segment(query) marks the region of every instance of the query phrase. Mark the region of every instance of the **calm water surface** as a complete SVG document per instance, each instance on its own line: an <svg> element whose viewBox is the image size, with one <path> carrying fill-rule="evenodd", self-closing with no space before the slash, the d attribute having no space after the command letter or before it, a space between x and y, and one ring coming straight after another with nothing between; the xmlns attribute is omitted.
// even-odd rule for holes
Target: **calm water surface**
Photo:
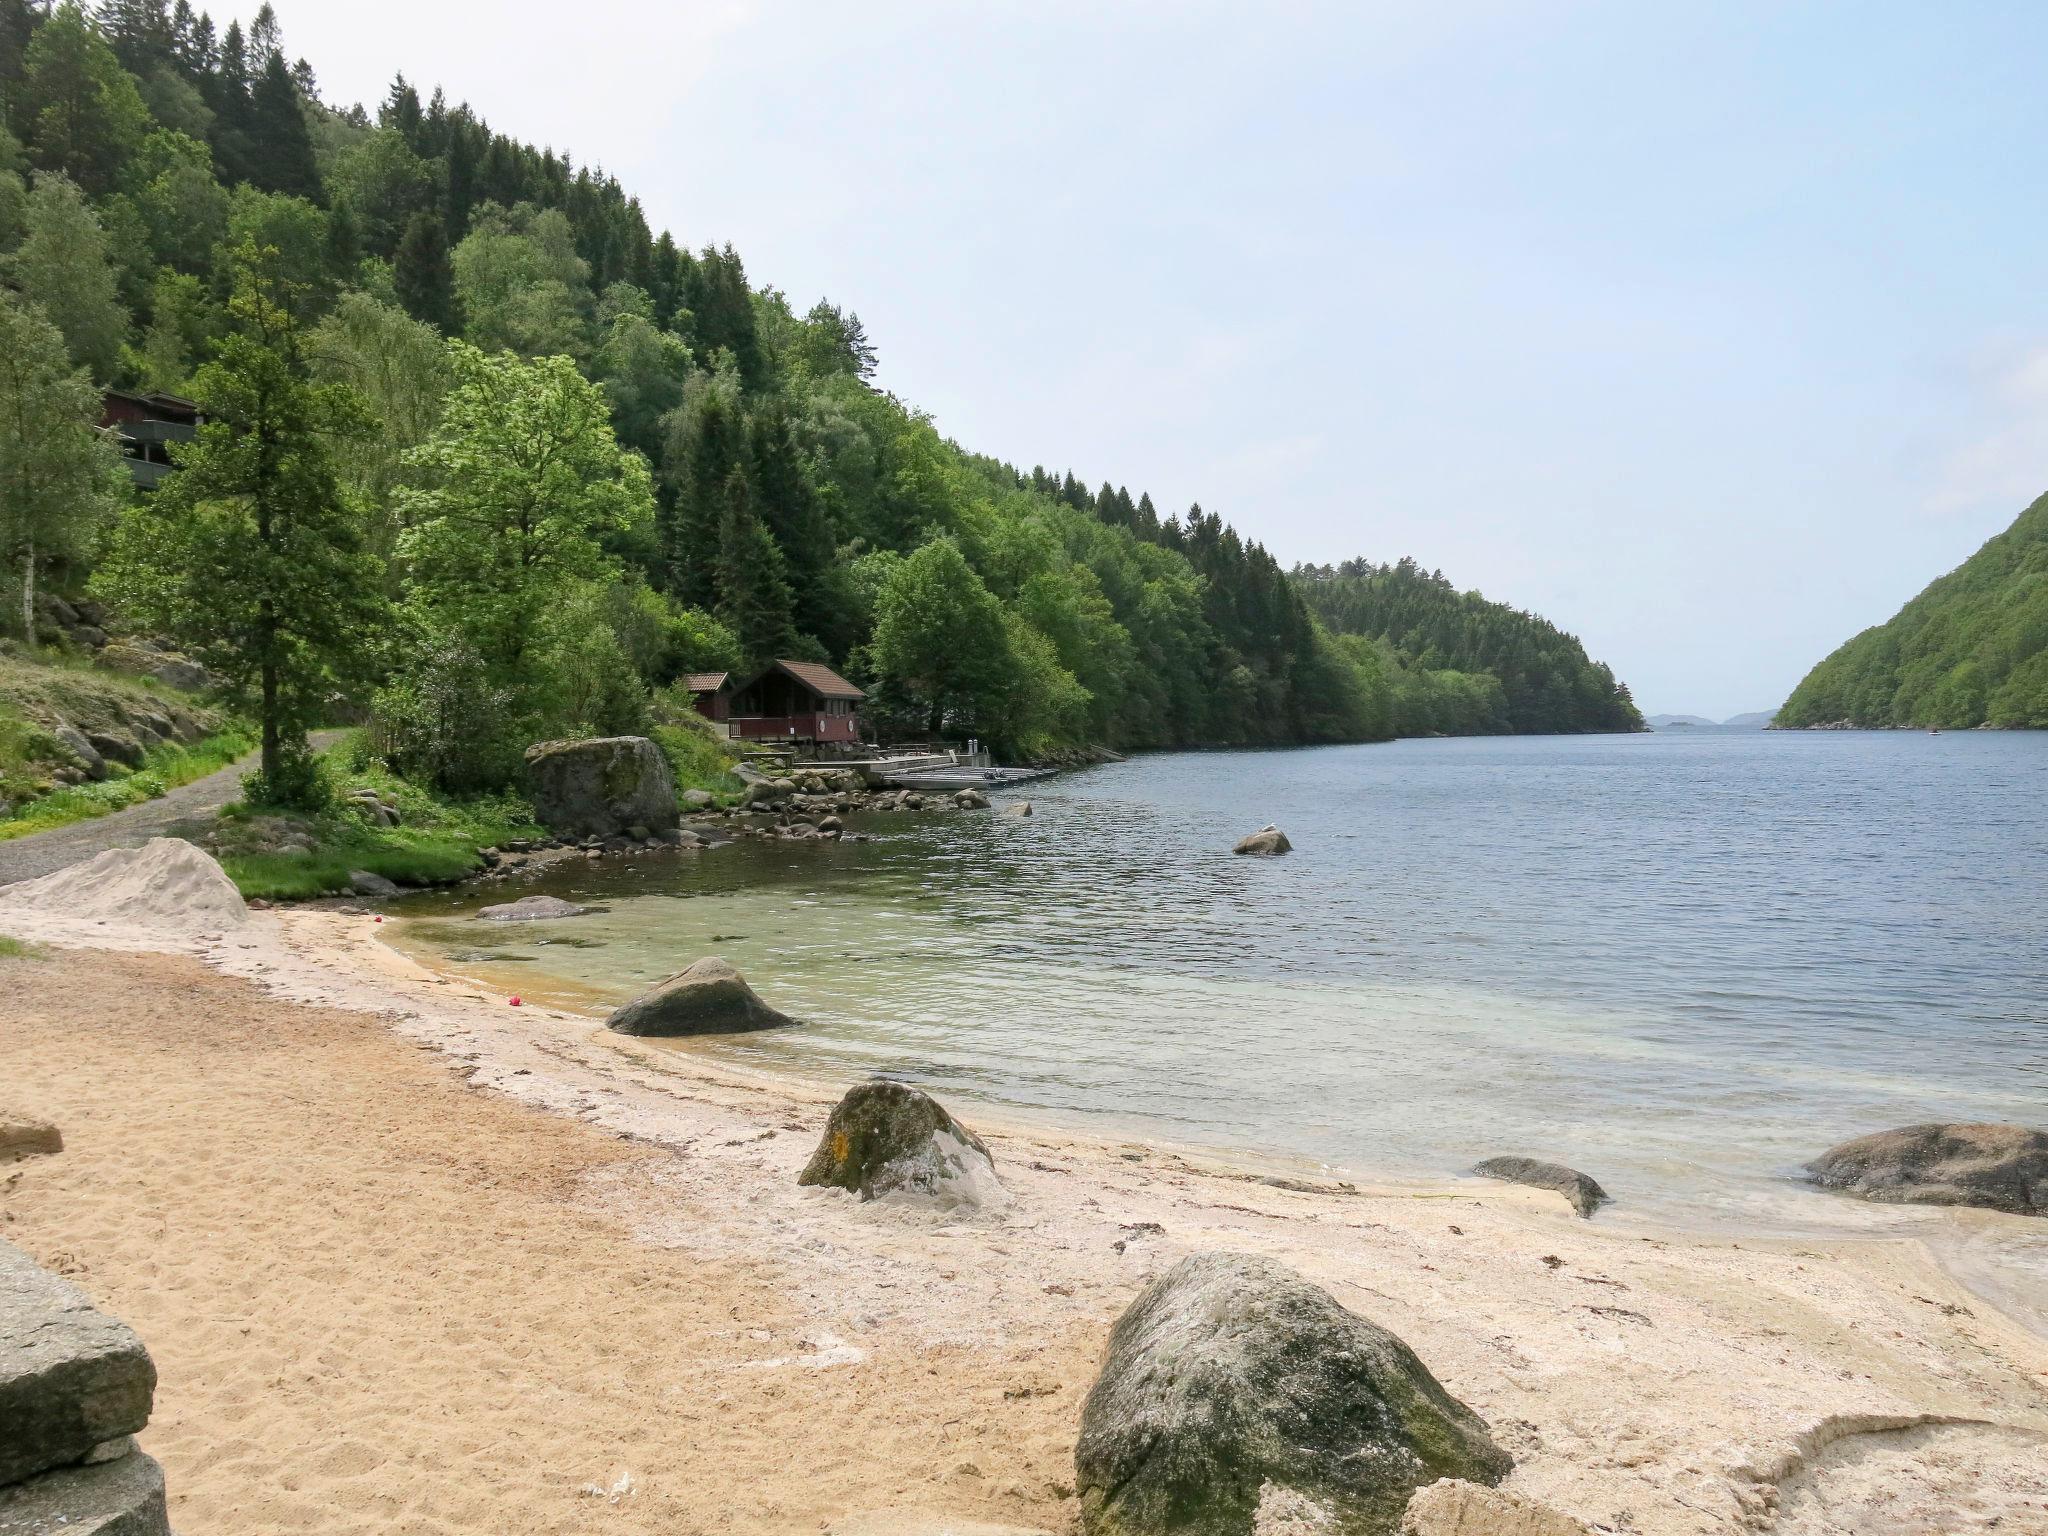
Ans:
<svg viewBox="0 0 2048 1536"><path fill-rule="evenodd" d="M1418 741L1368 747L1155 756L1025 786L1036 816L872 817L875 844L736 845L705 854L577 866L532 887L610 906L601 917L508 928L465 920L490 894L415 900L403 940L464 971L590 1004L622 998L706 953L721 953L807 1028L717 1042L715 1052L751 1064L848 1078L883 1069L957 1100L979 1099L1118 1131L1312 1159L1352 1173L1444 1175L1498 1151L1553 1156L1590 1171L1634 1209L1698 1221L1873 1220L1869 1208L1803 1191L1788 1177L1800 1162L1847 1135L1928 1118L2048 1120L2048 733L1659 734L1655 736ZM1287 829L1298 851L1278 861L1232 857L1232 841L1269 820Z"/></svg>

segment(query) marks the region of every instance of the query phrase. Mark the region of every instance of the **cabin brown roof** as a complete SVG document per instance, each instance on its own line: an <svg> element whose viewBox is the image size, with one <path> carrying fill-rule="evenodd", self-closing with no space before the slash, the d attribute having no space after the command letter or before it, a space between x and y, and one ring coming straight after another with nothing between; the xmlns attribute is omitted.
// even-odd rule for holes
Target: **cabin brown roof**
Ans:
<svg viewBox="0 0 2048 1536"><path fill-rule="evenodd" d="M778 659L774 665L786 671L820 697L857 700L865 697L864 691L853 685L827 666L817 663Z"/></svg>
<svg viewBox="0 0 2048 1536"><path fill-rule="evenodd" d="M693 694L706 693L715 693L727 683L732 675L728 672L720 671L685 674L682 680L686 690Z"/></svg>

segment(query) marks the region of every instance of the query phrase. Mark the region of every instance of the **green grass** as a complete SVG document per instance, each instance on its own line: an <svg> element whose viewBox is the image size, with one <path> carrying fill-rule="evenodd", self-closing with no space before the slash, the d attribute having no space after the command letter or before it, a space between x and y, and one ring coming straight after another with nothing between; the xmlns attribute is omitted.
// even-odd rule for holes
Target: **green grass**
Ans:
<svg viewBox="0 0 2048 1536"><path fill-rule="evenodd" d="M699 788L715 795L722 804L736 799L746 786L732 770L738 759L730 742L717 734L710 725L690 709L671 723L655 726L650 734L667 758L676 777L678 792Z"/></svg>
<svg viewBox="0 0 2048 1536"><path fill-rule="evenodd" d="M229 808L222 815L222 865L246 898L289 901L346 893L351 871L364 870L405 885L441 884L471 875L483 867L480 850L514 839L546 836L533 820L530 805L514 794L455 799L401 779L363 752L360 735L336 747L327 760L341 793L360 786L378 790L397 805L403 824L395 828L376 827L371 816L342 802L312 817L288 818L314 842L310 851L282 852L256 847L234 848L238 828L272 833L278 821L242 804Z"/></svg>
<svg viewBox="0 0 2048 1536"><path fill-rule="evenodd" d="M102 781L57 789L21 804L0 823L0 842L101 816L155 798L231 764L254 747L253 732L233 726L189 745L162 743L147 750L142 765L134 770L109 762L110 777ZM18 722L0 722L1 739Z"/></svg>
<svg viewBox="0 0 2048 1536"><path fill-rule="evenodd" d="M22 941L6 935L0 935L0 958L22 958L31 957L38 953L33 947Z"/></svg>

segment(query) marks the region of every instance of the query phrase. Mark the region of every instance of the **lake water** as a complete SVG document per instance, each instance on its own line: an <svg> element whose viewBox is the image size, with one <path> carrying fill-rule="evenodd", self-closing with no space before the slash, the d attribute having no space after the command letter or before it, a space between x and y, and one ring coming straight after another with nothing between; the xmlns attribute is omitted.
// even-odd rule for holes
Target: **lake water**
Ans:
<svg viewBox="0 0 2048 1536"><path fill-rule="evenodd" d="M1877 1219L1869 1208L1801 1189L1795 1167L1845 1136L1926 1119L2048 1119L2048 733L1672 733L1627 737L1443 740L1293 751L1157 755L1021 786L1038 814L868 818L872 844L738 844L703 854L578 864L531 887L609 906L604 916L506 927L462 920L491 893L419 897L401 941L460 971L586 1005L616 1001L709 952L739 964L766 999L808 1026L697 1046L754 1066L850 1080L876 1070L904 1076L957 1103L979 1100L1111 1131L1300 1158L1353 1174L1444 1176L1502 1151L1554 1157L1593 1173L1632 1210L1680 1220L1768 1225ZM1280 860L1232 857L1235 838L1271 820L1297 849Z"/></svg>

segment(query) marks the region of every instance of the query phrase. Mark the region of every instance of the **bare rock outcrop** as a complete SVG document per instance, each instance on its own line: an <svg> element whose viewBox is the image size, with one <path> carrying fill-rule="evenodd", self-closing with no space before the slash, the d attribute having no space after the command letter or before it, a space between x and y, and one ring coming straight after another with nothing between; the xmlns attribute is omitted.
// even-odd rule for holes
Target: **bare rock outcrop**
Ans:
<svg viewBox="0 0 2048 1536"><path fill-rule="evenodd" d="M1400 1536L1591 1536L1589 1528L1579 1521L1535 1501L1499 1489L1448 1478L1418 1490L1411 1500L1400 1524Z"/></svg>

